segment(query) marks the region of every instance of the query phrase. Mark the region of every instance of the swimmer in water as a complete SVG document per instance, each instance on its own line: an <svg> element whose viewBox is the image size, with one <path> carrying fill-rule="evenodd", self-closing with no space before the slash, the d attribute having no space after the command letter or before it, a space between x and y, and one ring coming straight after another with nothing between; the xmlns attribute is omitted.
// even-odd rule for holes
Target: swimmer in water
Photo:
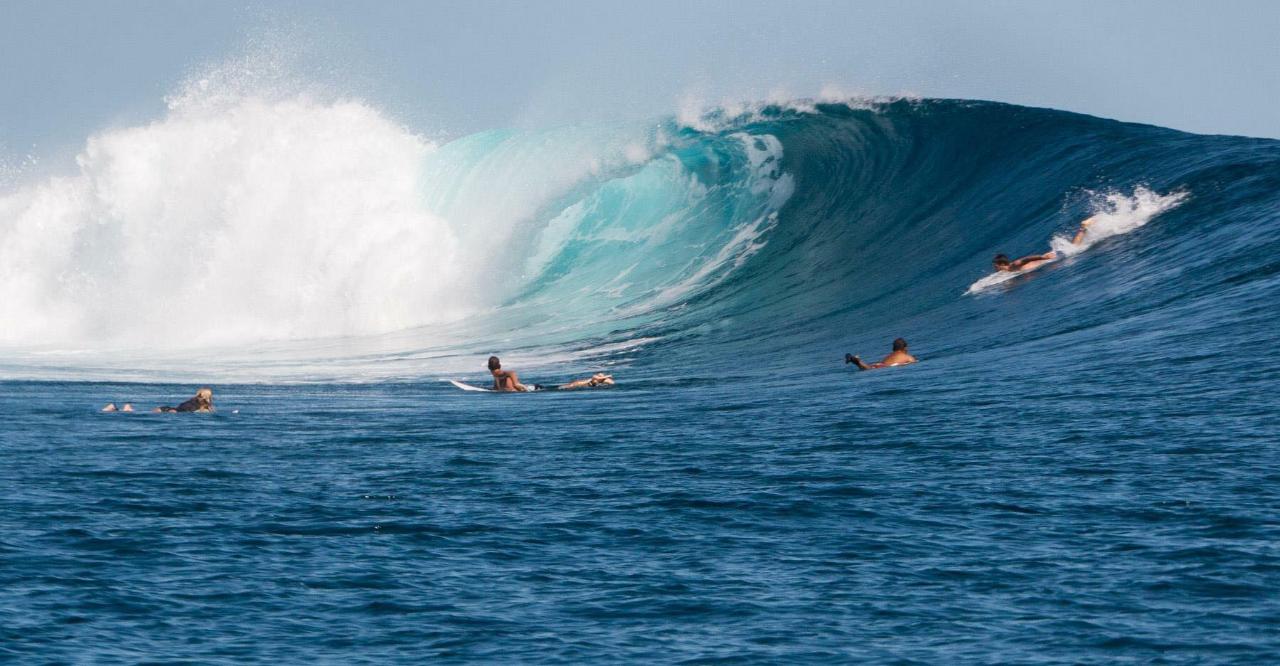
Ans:
<svg viewBox="0 0 1280 666"><path fill-rule="evenodd" d="M174 413L195 412L206 413L215 411L212 401L212 390L209 388L200 388L194 397L181 403L177 407L165 406L156 407L152 412L163 413Z"/></svg>
<svg viewBox="0 0 1280 666"><path fill-rule="evenodd" d="M1037 255L1029 255L1012 261L1006 254L997 254L993 259L993 266L997 272L1024 272L1033 270L1057 258L1057 252L1052 251ZM1080 245L1084 239L1087 229L1094 221L1096 217L1089 217L1082 222L1072 241L1072 245Z"/></svg>
<svg viewBox="0 0 1280 666"><path fill-rule="evenodd" d="M846 354L845 360L846 364L855 364L861 370L870 370L916 363L917 359L907 352L907 343L905 339L900 337L893 341L893 351L880 362L868 364L861 360L857 355Z"/></svg>
<svg viewBox="0 0 1280 666"><path fill-rule="evenodd" d="M615 383L612 375L601 373L596 373L590 378L576 380L556 387L560 390L569 390L581 388L593 388L607 386L613 386Z"/></svg>

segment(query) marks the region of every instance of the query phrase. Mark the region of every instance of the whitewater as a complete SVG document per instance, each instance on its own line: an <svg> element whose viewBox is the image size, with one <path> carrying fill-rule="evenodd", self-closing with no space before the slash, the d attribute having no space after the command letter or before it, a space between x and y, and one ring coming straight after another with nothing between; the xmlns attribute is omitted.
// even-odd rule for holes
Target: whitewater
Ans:
<svg viewBox="0 0 1280 666"><path fill-rule="evenodd" d="M1194 134L1046 109L947 99L802 99L685 110L643 121L501 128L448 138L402 124L369 99L235 88L200 79L177 92L152 121L93 133L66 168L7 174L0 196L0 501L0 656L19 660L88 661L596 662L897 663L1268 663L1277 652L1280 358L1275 342L1280 269L1280 141ZM606 370L619 381L613 389L509 395L461 392L444 380L483 384L490 353L529 382L552 384ZM174 404L207 384L219 411L212 415L101 414L103 403ZM986 289L993 254L1025 255L1054 248L1061 259ZM902 335L919 364L861 373L842 363L845 352L876 360ZM1087 217L1096 219L1079 247L1069 239Z"/></svg>

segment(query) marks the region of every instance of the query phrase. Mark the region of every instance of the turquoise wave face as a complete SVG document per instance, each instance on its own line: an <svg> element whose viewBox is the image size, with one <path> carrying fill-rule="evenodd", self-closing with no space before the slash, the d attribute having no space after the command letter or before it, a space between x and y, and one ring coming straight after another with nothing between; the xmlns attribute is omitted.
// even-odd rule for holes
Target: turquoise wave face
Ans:
<svg viewBox="0 0 1280 666"><path fill-rule="evenodd" d="M450 143L429 158L421 180L430 211L446 219L467 220L461 243L484 254L476 263L485 278L478 281L482 301L492 305L485 319L499 321L503 327L567 341L626 322L651 321L654 316L723 281L760 249L792 191L792 178L781 170L782 146L773 135L730 132L709 135L681 130L669 122L650 128L573 128L542 132L489 132Z"/></svg>

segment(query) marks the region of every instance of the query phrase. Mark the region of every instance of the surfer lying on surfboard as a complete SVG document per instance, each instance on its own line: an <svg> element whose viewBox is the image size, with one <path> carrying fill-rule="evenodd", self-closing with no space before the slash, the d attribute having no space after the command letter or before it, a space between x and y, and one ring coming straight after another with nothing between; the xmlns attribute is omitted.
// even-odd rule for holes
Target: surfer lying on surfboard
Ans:
<svg viewBox="0 0 1280 666"><path fill-rule="evenodd" d="M865 363L860 357L847 353L845 359L846 364L856 364L860 370L870 370L909 364L917 362L916 358L907 352L907 342L901 337L894 340L892 352L881 361L870 364Z"/></svg>
<svg viewBox="0 0 1280 666"><path fill-rule="evenodd" d="M207 412L215 411L212 400L212 390L206 387L198 389L195 396L175 406L161 406L154 408L151 412L158 413ZM134 412L133 404L125 402L119 410L114 403L109 403L100 411L107 412Z"/></svg>
<svg viewBox="0 0 1280 666"><path fill-rule="evenodd" d="M1057 252L1051 251L1043 254L1029 255L1012 261L1004 254L997 254L993 260L993 266L997 272L1027 272L1035 269L1057 258ZM1084 220L1072 241L1073 245L1080 245L1090 224L1094 221L1094 216Z"/></svg>
<svg viewBox="0 0 1280 666"><path fill-rule="evenodd" d="M556 387L560 390L568 390L580 388L593 388L603 386L611 386L615 383L611 375L603 373L597 373L589 378L576 380Z"/></svg>
<svg viewBox="0 0 1280 666"><path fill-rule="evenodd" d="M539 390L544 387L536 385L527 385L520 383L517 372L502 369L500 360L496 355L488 358L488 368L494 378L493 391L504 392L525 392ZM603 373L596 373L592 377L573 381L555 388L562 390L569 390L581 388L593 388L603 386L612 386L615 382L611 375Z"/></svg>

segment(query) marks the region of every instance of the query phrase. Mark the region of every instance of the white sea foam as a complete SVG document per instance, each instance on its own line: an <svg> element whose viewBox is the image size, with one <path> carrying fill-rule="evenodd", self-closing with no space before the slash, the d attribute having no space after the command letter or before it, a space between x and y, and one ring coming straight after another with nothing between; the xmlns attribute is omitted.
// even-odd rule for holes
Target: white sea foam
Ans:
<svg viewBox="0 0 1280 666"><path fill-rule="evenodd" d="M185 106L149 125L103 132L91 138L77 160L79 172L0 194L0 278L8 295L0 301L0 343L85 341L182 345L367 333L424 323L424 317L447 318L465 310L464 304L449 297L462 272L455 233L421 204L417 179L421 162L435 147L358 101L320 102L301 97L278 101L247 97L215 109Z"/></svg>
<svg viewBox="0 0 1280 666"><path fill-rule="evenodd" d="M1072 243L1076 229L1071 230L1069 235L1055 235L1051 240L1051 248L1063 258L1079 254L1104 239L1129 233L1141 227L1158 215L1178 206L1187 199L1187 192L1175 192L1162 195L1139 185L1130 196L1115 191L1092 194L1092 212L1091 221L1080 243Z"/></svg>
<svg viewBox="0 0 1280 666"><path fill-rule="evenodd" d="M672 136L648 123L622 127L575 127L536 133L485 132L440 146L403 127L367 102L282 84L279 68L255 61L235 61L227 71L200 72L169 98L167 113L150 124L105 130L88 139L71 174L0 184L0 277L7 294L0 302L0 345L11 359L61 358L39 351L82 350L99 367L121 368L180 364L185 349L226 357L246 349L233 375L242 376L251 357L257 373L273 375L272 365L364 347L352 339L413 330L403 349L422 349L459 342L445 325L491 311L553 264L562 244L583 240L634 248L678 247L690 255L681 274L648 265L643 283L620 285L590 274L583 288L604 294L597 315L645 290L664 304L718 281L761 247L793 185L780 168L781 144L772 137L739 137L750 170L749 179L711 186L668 153ZM597 215L585 221L573 202L608 183L647 173L652 178L608 191L622 194L632 218L626 226ZM708 187L741 188L746 197L725 205L741 218L693 223L696 240L681 240L692 207L708 200ZM619 278L640 258L601 264ZM314 341L287 349L266 343ZM337 351L325 339L345 340Z"/></svg>

